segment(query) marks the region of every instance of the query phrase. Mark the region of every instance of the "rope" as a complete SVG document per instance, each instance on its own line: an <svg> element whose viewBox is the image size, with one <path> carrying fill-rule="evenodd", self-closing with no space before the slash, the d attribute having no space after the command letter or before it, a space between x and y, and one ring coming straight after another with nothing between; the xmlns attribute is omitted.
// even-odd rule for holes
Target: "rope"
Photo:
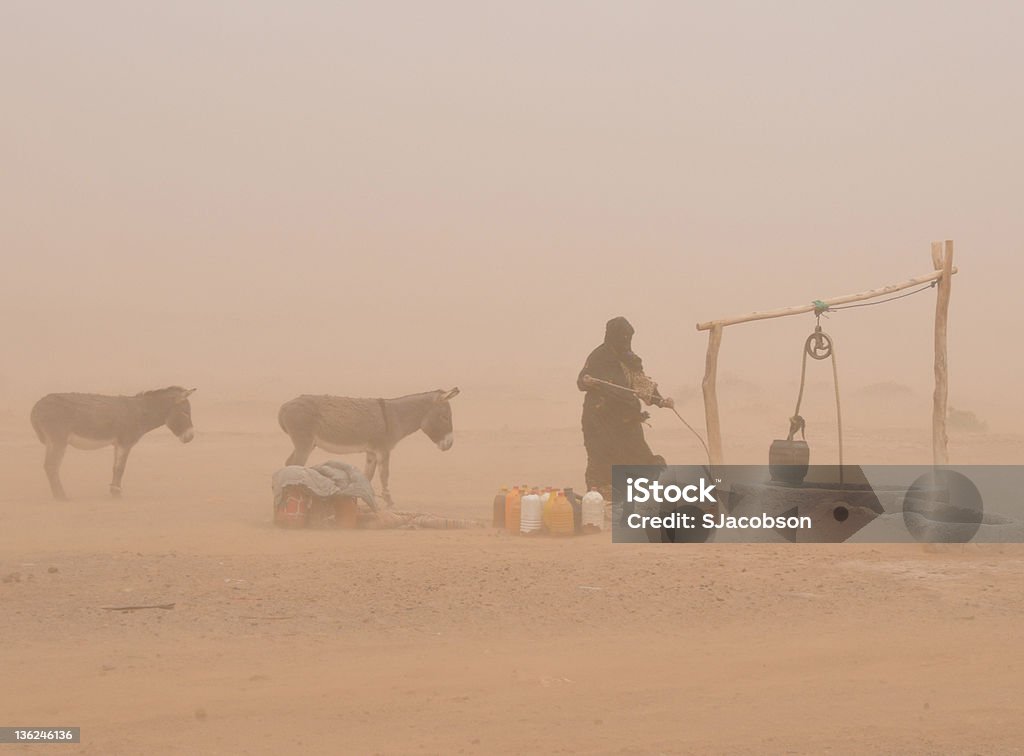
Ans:
<svg viewBox="0 0 1024 756"><path fill-rule="evenodd" d="M839 482L842 486L844 482L843 442L842 423L842 418L840 396L838 385L838 377L837 364L834 349L832 355L832 362L837 419L838 450L839 462Z"/></svg>
<svg viewBox="0 0 1024 756"><path fill-rule="evenodd" d="M630 370L623 364L623 368L627 375L632 390L635 395L647 404L653 404L654 400L654 396L657 390L657 384L645 374L641 371L634 371Z"/></svg>
<svg viewBox="0 0 1024 756"><path fill-rule="evenodd" d="M692 427L673 406L672 408L673 412L686 427L697 439L703 448L708 459L709 467L712 465L710 451L704 439L697 430Z"/></svg>
<svg viewBox="0 0 1024 756"><path fill-rule="evenodd" d="M673 412L690 432L697 438L703 448L708 459L709 467L711 466L711 457L709 449L704 439L699 432L690 425L674 407L671 407ZM619 389L634 394L643 400L644 396L641 391L646 390L646 386L641 390L626 387L607 381L590 376L588 376L589 380L595 383ZM651 384L656 386L650 379L645 377ZM652 396L653 392L647 396Z"/></svg>
<svg viewBox="0 0 1024 756"><path fill-rule="evenodd" d="M831 306L821 300L814 300L815 314L819 316L825 312L829 312L861 307L873 306L890 302L910 296L927 290L936 287L938 283L938 279L917 289L901 294L875 301L836 306Z"/></svg>
<svg viewBox="0 0 1024 756"><path fill-rule="evenodd" d="M838 434L839 472L839 483L843 485L843 447L842 418L840 396L838 384L838 372L834 344L830 336L818 325L813 333L806 339L802 353L801 375L799 391L793 416L790 419L790 430L788 440L792 440L798 430L804 439L805 421L800 415L800 409L805 388L807 357L817 360L821 360L831 358L834 383Z"/></svg>
<svg viewBox="0 0 1024 756"><path fill-rule="evenodd" d="M813 300L815 317L819 320L815 330L805 342L802 360L800 385L794 415L790 419L789 441L793 439L798 430L804 439L805 423L799 412L805 387L807 355L819 360L831 357L833 374L838 434L838 447L840 471L840 484L843 484L843 449L842 418L837 365L833 342L829 336L820 329L820 317L827 312L884 304L920 293L937 286L940 279L936 279L916 289L879 300L836 306L831 306L822 300Z"/></svg>

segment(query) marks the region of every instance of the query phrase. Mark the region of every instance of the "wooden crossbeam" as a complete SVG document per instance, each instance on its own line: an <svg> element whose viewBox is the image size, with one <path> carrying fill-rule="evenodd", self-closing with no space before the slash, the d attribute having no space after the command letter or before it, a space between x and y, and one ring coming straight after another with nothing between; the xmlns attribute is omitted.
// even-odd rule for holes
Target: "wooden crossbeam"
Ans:
<svg viewBox="0 0 1024 756"><path fill-rule="evenodd" d="M898 283L858 293L822 300L827 306L834 306L877 298L909 288L941 279L947 273L943 268L927 274ZM698 323L696 327L698 331L709 330L715 326L725 326L810 312L815 311L815 303L806 304L766 311L758 311L744 315ZM949 274L958 273L957 269L952 267Z"/></svg>

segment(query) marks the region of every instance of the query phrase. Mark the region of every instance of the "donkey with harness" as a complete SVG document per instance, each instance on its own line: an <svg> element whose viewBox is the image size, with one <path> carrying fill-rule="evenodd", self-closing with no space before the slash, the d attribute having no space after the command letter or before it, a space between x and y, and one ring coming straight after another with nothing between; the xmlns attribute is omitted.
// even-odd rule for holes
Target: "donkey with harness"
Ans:
<svg viewBox="0 0 1024 756"><path fill-rule="evenodd" d="M279 424L292 440L294 448L285 465L304 465L315 447L334 453L366 452L365 476L371 482L379 464L383 498L389 505L393 504L389 493L390 453L400 441L418 430L422 431L444 452L453 446L453 423L450 402L459 392L458 387L448 390L437 390L388 399L355 398L324 395L303 395L285 403L279 410Z"/></svg>

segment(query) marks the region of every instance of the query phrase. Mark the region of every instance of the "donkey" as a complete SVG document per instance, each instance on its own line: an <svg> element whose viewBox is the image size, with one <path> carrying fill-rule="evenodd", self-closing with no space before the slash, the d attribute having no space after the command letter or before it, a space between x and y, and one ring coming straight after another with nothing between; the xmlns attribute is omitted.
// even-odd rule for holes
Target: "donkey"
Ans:
<svg viewBox="0 0 1024 756"><path fill-rule="evenodd" d="M110 396L95 394L72 393L50 394L39 400L33 407L30 417L33 428L46 449L44 466L54 498L63 500L67 498L59 477L59 469L68 444L79 449L94 449L114 445L113 475L109 490L112 496L120 496L122 478L129 452L145 433L165 425L184 443L189 443L194 437L189 396L196 390L172 386L167 388L139 393L134 396Z"/></svg>
<svg viewBox="0 0 1024 756"><path fill-rule="evenodd" d="M444 452L453 446L453 426L450 402L460 391L457 387L447 391L438 390L389 399L352 398L323 395L303 395L283 404L278 415L279 425L292 439L294 450L285 465L304 465L315 447L334 453L366 452L365 476L371 483L379 463L382 496L389 506L394 506L389 492L390 454L398 442L420 429Z"/></svg>

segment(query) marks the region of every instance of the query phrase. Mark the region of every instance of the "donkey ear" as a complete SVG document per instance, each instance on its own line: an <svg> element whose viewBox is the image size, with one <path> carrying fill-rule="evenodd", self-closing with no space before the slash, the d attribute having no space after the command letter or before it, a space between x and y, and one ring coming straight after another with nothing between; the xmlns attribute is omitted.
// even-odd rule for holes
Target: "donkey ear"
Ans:
<svg viewBox="0 0 1024 756"><path fill-rule="evenodd" d="M193 388L186 390L184 396L186 398L196 391L198 389L194 388Z"/></svg>
<svg viewBox="0 0 1024 756"><path fill-rule="evenodd" d="M438 399L439 402L444 401L448 401L458 395L460 391L459 387L455 387L450 390L443 393Z"/></svg>

